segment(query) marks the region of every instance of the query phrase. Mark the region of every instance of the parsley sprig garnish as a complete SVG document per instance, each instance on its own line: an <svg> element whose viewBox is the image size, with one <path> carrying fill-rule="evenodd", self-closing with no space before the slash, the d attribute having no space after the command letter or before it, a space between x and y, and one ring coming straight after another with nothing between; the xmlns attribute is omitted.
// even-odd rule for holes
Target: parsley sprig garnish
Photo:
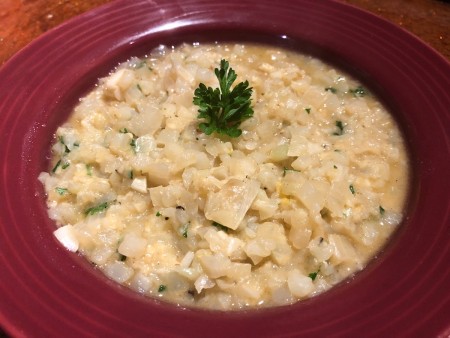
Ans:
<svg viewBox="0 0 450 338"><path fill-rule="evenodd" d="M253 110L251 106L251 101L252 89L249 85L248 81L241 82L231 89L232 84L236 80L237 76L234 70L229 67L229 62L223 59L220 61L220 69L215 68L215 74L219 82L219 88L206 87L202 82L196 90L195 89L193 103L199 107L198 111L199 113L197 117L205 120L199 126L200 130L209 136L214 132L232 137L237 137L241 135L242 131L239 127L240 123L253 116Z"/></svg>

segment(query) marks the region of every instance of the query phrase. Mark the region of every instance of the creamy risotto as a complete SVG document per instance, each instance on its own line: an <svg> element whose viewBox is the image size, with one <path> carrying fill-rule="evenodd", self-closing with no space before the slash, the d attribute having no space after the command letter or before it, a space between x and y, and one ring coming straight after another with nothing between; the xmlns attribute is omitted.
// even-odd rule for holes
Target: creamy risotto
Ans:
<svg viewBox="0 0 450 338"><path fill-rule="evenodd" d="M82 99L67 122L58 128L53 148L52 168L39 176L48 196L49 215L58 225L55 235L68 250L80 253L97 266L110 278L140 293L183 305L225 310L288 304L321 293L364 267L384 245L401 220L408 182L408 166L404 143L395 122L382 105L364 86L341 71L333 68L314 58L266 46L234 44L194 44L170 48L161 46L145 58L132 58L102 80L91 93ZM241 124L242 135L236 138L204 134L198 128L198 107L193 104L193 93L200 83L216 88L218 84L214 71L225 58L238 75L236 83L247 80L253 89L252 102L255 115Z"/></svg>

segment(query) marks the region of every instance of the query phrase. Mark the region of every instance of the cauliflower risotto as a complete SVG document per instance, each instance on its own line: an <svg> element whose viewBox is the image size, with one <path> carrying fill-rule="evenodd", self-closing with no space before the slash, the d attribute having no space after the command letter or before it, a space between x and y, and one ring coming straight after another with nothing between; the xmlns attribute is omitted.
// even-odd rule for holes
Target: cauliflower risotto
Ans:
<svg viewBox="0 0 450 338"><path fill-rule="evenodd" d="M110 278L140 293L182 305L224 310L289 304L319 294L360 270L378 253L401 221L408 185L408 160L404 142L396 123L383 106L363 85L348 75L312 57L268 46L218 43L159 47L144 58L132 58L101 80L94 90L81 100L67 122L57 129L52 151L52 167L38 177L46 189L49 216L59 225L54 235L68 250L80 253L97 266ZM225 58L237 74L237 81L248 81L253 90L252 98L253 116L241 124L242 134L236 138L216 134L206 135L198 129L198 107L193 104L193 93L200 83L213 87L219 86L213 70Z"/></svg>

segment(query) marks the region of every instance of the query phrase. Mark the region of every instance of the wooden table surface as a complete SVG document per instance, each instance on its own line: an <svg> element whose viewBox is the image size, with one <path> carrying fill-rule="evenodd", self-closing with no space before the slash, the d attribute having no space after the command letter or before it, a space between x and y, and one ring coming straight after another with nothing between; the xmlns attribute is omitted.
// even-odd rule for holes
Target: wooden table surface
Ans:
<svg viewBox="0 0 450 338"><path fill-rule="evenodd" d="M0 0L0 67L11 57L21 49L44 32L73 17L112 0ZM450 61L450 0L338 0L369 11L398 25L409 31L430 45ZM4 337L4 332L0 329L0 337Z"/></svg>
<svg viewBox="0 0 450 338"><path fill-rule="evenodd" d="M75 16L113 0L0 0L0 66L27 44L46 31ZM393 22L409 31L430 45L450 61L450 0L338 0L369 11Z"/></svg>

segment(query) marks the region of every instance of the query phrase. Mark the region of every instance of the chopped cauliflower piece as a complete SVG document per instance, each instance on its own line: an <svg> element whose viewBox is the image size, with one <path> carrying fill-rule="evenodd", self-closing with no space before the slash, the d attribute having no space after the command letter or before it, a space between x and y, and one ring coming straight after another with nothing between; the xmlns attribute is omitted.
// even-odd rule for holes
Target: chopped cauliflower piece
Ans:
<svg viewBox="0 0 450 338"><path fill-rule="evenodd" d="M131 184L131 188L141 193L147 193L147 181L146 177L142 176L140 177L138 177L134 178Z"/></svg>
<svg viewBox="0 0 450 338"><path fill-rule="evenodd" d="M311 293L315 289L311 278L302 274L298 269L295 269L288 272L288 285L289 289L294 296L300 297L304 297Z"/></svg>
<svg viewBox="0 0 450 338"><path fill-rule="evenodd" d="M255 180L243 180L231 179L217 192L210 192L208 195L205 207L205 217L222 225L231 229L236 230L253 202L258 193L260 184Z"/></svg>
<svg viewBox="0 0 450 338"><path fill-rule="evenodd" d="M54 231L54 233L53 233L60 243L68 250L72 252L76 252L78 250L79 246L79 242L77 238L76 233L73 226L69 224L64 226L63 226Z"/></svg>

